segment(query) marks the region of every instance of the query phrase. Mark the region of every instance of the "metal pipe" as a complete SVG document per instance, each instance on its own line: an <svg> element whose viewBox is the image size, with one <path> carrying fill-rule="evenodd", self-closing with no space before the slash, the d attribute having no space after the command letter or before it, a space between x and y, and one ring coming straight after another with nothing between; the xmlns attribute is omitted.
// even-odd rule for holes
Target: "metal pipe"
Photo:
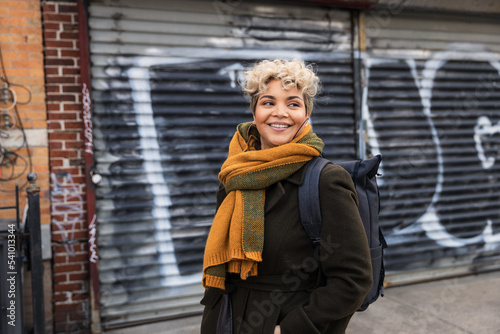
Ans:
<svg viewBox="0 0 500 334"><path fill-rule="evenodd" d="M91 333L99 333L102 331L100 321L100 304L99 283L96 226L95 193L94 184L92 180L95 162L94 158L93 143L92 116L91 112L90 75L89 44L87 2L84 0L78 0L79 33L80 55L80 69L82 88L81 87L82 99L81 97L84 128L84 151L86 190L87 218L89 258L90 292Z"/></svg>

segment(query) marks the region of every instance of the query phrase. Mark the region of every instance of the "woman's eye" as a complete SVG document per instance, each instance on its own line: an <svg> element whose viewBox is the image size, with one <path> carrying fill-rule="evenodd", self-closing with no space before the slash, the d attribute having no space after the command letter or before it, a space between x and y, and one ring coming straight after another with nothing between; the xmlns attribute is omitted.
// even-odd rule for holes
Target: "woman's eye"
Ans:
<svg viewBox="0 0 500 334"><path fill-rule="evenodd" d="M271 101L266 101L262 103L264 104L262 105L271 106L275 104Z"/></svg>
<svg viewBox="0 0 500 334"><path fill-rule="evenodd" d="M300 107L300 105L299 104L294 102L295 103L290 103L289 106L294 107Z"/></svg>

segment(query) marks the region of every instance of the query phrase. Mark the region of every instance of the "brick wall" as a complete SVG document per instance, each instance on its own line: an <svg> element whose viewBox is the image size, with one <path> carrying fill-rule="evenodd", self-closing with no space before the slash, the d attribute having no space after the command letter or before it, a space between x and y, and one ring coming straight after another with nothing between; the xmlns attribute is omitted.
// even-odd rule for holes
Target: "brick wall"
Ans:
<svg viewBox="0 0 500 334"><path fill-rule="evenodd" d="M15 205L14 189L17 182L20 187L20 212L22 218L26 202L27 173L34 172L38 175L37 185L41 188L40 201L42 232L49 230L50 217L49 168L45 95L41 11L39 1L18 0L6 1L0 0L0 47L3 63L0 67L0 74L4 80L0 80L0 109L0 128L2 136L0 136L0 207ZM45 325L46 333L52 333L51 273L50 260L44 262ZM24 302L24 324L27 329L32 325L31 280L31 272L26 271L25 266L23 286ZM15 217L15 210L0 211L0 224ZM7 79L7 88L13 90L17 97L17 104L8 113L4 110L12 105L12 93L3 93ZM11 128L4 123L5 119L14 120L15 126ZM3 100L7 94L7 103Z"/></svg>
<svg viewBox="0 0 500 334"><path fill-rule="evenodd" d="M54 304L54 328L56 333L66 333L73 332L84 333L89 331L90 320L89 309L88 262L87 231L85 199L85 184L83 154L83 131L79 61L78 19L76 2L44 1L42 5L45 53L45 64L50 157L52 214L52 232Z"/></svg>
<svg viewBox="0 0 500 334"><path fill-rule="evenodd" d="M0 2L0 47L4 67L0 66L0 75L8 80L8 86L17 94L17 105L8 112L0 110L0 129L7 137L0 136L0 170L0 207L15 205L15 199L13 191L17 182L21 188L20 195L21 214L25 205L27 180L27 174L31 171L37 173L38 179L37 183L41 188L41 218L42 224L50 224L49 178L46 114L44 79L43 52L40 5L38 1L1 1ZM6 81L0 80L0 108L8 109L13 103L10 91L7 95L8 102L5 104L3 89ZM15 211L7 212L3 211L1 219L15 217ZM4 122L5 118L16 121L14 127L6 126ZM27 146L22 135L21 124L24 130L27 140ZM16 113L20 116L21 125L18 121ZM16 156L18 157L14 159L8 159ZM29 95L28 90L31 94L31 100Z"/></svg>

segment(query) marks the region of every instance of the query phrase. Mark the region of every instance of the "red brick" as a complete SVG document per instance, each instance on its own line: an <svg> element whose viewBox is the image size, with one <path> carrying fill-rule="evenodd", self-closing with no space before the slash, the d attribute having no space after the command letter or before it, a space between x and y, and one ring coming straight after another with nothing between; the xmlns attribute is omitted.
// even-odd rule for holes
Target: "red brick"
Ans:
<svg viewBox="0 0 500 334"><path fill-rule="evenodd" d="M62 32L59 34L59 38L62 39L69 39L76 40L80 37L79 36L78 32Z"/></svg>
<svg viewBox="0 0 500 334"><path fill-rule="evenodd" d="M72 223L63 223L61 224L56 224L53 226L53 230L54 232L61 231L67 231L80 230L81 228L81 224L79 223L74 224ZM66 203L60 203L60 205L66 205ZM55 204L56 207L59 204Z"/></svg>
<svg viewBox="0 0 500 334"><path fill-rule="evenodd" d="M77 240L86 240L88 237L88 232L86 231L78 231L73 233L73 238Z"/></svg>
<svg viewBox="0 0 500 334"><path fill-rule="evenodd" d="M68 274L66 273L62 274L53 275L53 281L57 283L64 282L68 281Z"/></svg>
<svg viewBox="0 0 500 334"><path fill-rule="evenodd" d="M70 57L79 58L80 56L80 51L78 50L61 50L61 56L64 57ZM77 33L76 35L78 35Z"/></svg>
<svg viewBox="0 0 500 334"><path fill-rule="evenodd" d="M66 255L57 255L53 256L53 262L56 264L64 264L68 263L67 259L68 260ZM56 229L58 229L58 224L53 224L53 230Z"/></svg>
<svg viewBox="0 0 500 334"><path fill-rule="evenodd" d="M47 101L50 102L76 102L76 97L75 95L63 94L51 94L47 96Z"/></svg>
<svg viewBox="0 0 500 334"><path fill-rule="evenodd" d="M53 233L52 234L52 241L55 242L61 242L66 241L66 239L65 235L60 233L55 232ZM64 218L56 217L57 216L52 216L52 221L57 223L58 222L62 223L63 222L65 221Z"/></svg>
<svg viewBox="0 0 500 334"><path fill-rule="evenodd" d="M75 113L66 113L62 112L56 113L57 112L53 112L48 114L48 118L51 120L76 120L77 118L77 114Z"/></svg>
<svg viewBox="0 0 500 334"><path fill-rule="evenodd" d="M67 83L73 84L77 82L76 78L73 77L61 76L50 76L46 78L47 83L54 83L54 84L58 83L62 84Z"/></svg>
<svg viewBox="0 0 500 334"><path fill-rule="evenodd" d="M59 73L59 68L53 68L55 67L48 68L50 67L45 67L45 72L47 76L49 76L58 75Z"/></svg>
<svg viewBox="0 0 500 334"><path fill-rule="evenodd" d="M83 129L83 122L79 121L66 121L64 124L65 129Z"/></svg>
<svg viewBox="0 0 500 334"><path fill-rule="evenodd" d="M84 143L82 142L72 142L66 141L65 144L66 149L83 149L84 145Z"/></svg>
<svg viewBox="0 0 500 334"><path fill-rule="evenodd" d="M82 175L83 168L66 168L65 167L64 172L72 175L73 176ZM67 142L64 143L67 144Z"/></svg>
<svg viewBox="0 0 500 334"><path fill-rule="evenodd" d="M47 30L45 30L43 34L44 35L44 39L47 40L52 39L56 40L57 38L57 31Z"/></svg>
<svg viewBox="0 0 500 334"><path fill-rule="evenodd" d="M62 147L62 143L60 142L56 142L52 141L50 142L49 143L49 148L52 149L61 149Z"/></svg>
<svg viewBox="0 0 500 334"><path fill-rule="evenodd" d="M59 30L61 28L61 24L59 23L54 23L44 22L43 26L44 30L44 31L51 30Z"/></svg>
<svg viewBox="0 0 500 334"><path fill-rule="evenodd" d="M60 93L60 87L57 85L47 85L46 87L46 91L48 94L53 93Z"/></svg>
<svg viewBox="0 0 500 334"><path fill-rule="evenodd" d="M61 123L59 122L51 121L53 122L48 122L47 125L48 125L47 128L51 130L58 130L62 129Z"/></svg>
<svg viewBox="0 0 500 334"><path fill-rule="evenodd" d="M53 170L57 167L61 167L65 165L64 164L62 160L63 159L52 159L51 157L50 161L50 165L52 170Z"/></svg>
<svg viewBox="0 0 500 334"><path fill-rule="evenodd" d="M53 40L55 41L45 41L45 46L48 48L73 48L74 46L73 42L71 41L57 41Z"/></svg>
<svg viewBox="0 0 500 334"><path fill-rule="evenodd" d="M69 283L67 284L54 284L53 288L55 293L56 292L71 291L78 290L82 290L82 284L80 283Z"/></svg>
<svg viewBox="0 0 500 334"><path fill-rule="evenodd" d="M59 8L58 6L59 12L70 13L77 13L78 9L76 5L70 5L64 4L66 5L59 4Z"/></svg>
<svg viewBox="0 0 500 334"><path fill-rule="evenodd" d="M65 85L61 88L63 88L63 92L68 93L80 93L81 89L80 85Z"/></svg>
<svg viewBox="0 0 500 334"><path fill-rule="evenodd" d="M78 68L65 68L67 67L63 68L63 74L66 75L79 75L80 73L80 69Z"/></svg>
<svg viewBox="0 0 500 334"><path fill-rule="evenodd" d="M68 14L59 14L43 13L43 18L44 22L54 21L55 22L72 22L72 15Z"/></svg>
<svg viewBox="0 0 500 334"><path fill-rule="evenodd" d="M54 12L56 11L55 4L52 4L44 3L43 2L42 7L43 12Z"/></svg>
<svg viewBox="0 0 500 334"><path fill-rule="evenodd" d="M87 273L70 273L69 276L69 281L85 281L89 279L89 274ZM87 258L88 260L88 257Z"/></svg>
<svg viewBox="0 0 500 334"><path fill-rule="evenodd" d="M62 302L67 300L67 296L64 294L54 294L52 299L53 299L54 302ZM57 314L57 319L54 315L54 321L58 322L62 321L66 321L66 315L62 314Z"/></svg>
<svg viewBox="0 0 500 334"><path fill-rule="evenodd" d="M72 256L70 255L68 258L68 262L70 263L74 263L85 262L89 260L88 255L89 254L76 254ZM86 232L85 233L86 235Z"/></svg>
<svg viewBox="0 0 500 334"><path fill-rule="evenodd" d="M66 111L80 111L81 109L81 105L78 103L65 103L63 106L63 110Z"/></svg>
<svg viewBox="0 0 500 334"><path fill-rule="evenodd" d="M73 66L75 65L75 61L72 59L51 58L50 58L46 58L45 61L45 65L50 66Z"/></svg>
<svg viewBox="0 0 500 334"><path fill-rule="evenodd" d="M66 273L70 272L81 271L82 267L81 264L69 264L67 265L54 265L53 268L54 273Z"/></svg>
<svg viewBox="0 0 500 334"><path fill-rule="evenodd" d="M74 157L78 157L79 153L78 155L79 152L72 151L66 150L52 150L51 153L51 157L58 157L67 158Z"/></svg>
<svg viewBox="0 0 500 334"><path fill-rule="evenodd" d="M76 183L82 184L86 182L84 181L86 181L84 176L73 176L73 181Z"/></svg>
<svg viewBox="0 0 500 334"><path fill-rule="evenodd" d="M77 135L76 133L64 132L61 132L57 133L49 133L49 141L52 140L77 140Z"/></svg>
<svg viewBox="0 0 500 334"><path fill-rule="evenodd" d="M77 243L72 244L72 247L75 252L87 251L86 250L87 243L75 242ZM62 245L56 245L54 246L53 247L53 252L56 253L66 253L66 246ZM76 270L72 270L70 271L74 271Z"/></svg>
<svg viewBox="0 0 500 334"><path fill-rule="evenodd" d="M62 25L62 30L67 31L77 31L78 29L78 24L74 24L64 23Z"/></svg>
<svg viewBox="0 0 500 334"><path fill-rule="evenodd" d="M77 159L70 159L69 161L69 165L72 166L82 166L84 164L84 160L81 158Z"/></svg>
<svg viewBox="0 0 500 334"><path fill-rule="evenodd" d="M70 304L67 303L63 304L58 304L54 305L54 312L59 313L57 312L72 311L77 311L82 309L82 303L72 303Z"/></svg>
<svg viewBox="0 0 500 334"><path fill-rule="evenodd" d="M61 107L62 106L58 103L48 103L47 105L47 109L49 112L54 111L60 111Z"/></svg>

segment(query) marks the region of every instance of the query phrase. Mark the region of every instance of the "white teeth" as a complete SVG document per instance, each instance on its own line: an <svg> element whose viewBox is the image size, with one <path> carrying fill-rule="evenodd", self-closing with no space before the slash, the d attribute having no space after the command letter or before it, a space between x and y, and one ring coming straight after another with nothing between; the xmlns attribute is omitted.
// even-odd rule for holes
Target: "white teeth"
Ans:
<svg viewBox="0 0 500 334"><path fill-rule="evenodd" d="M285 128L289 127L289 125L283 124L270 124L271 127L280 128Z"/></svg>

